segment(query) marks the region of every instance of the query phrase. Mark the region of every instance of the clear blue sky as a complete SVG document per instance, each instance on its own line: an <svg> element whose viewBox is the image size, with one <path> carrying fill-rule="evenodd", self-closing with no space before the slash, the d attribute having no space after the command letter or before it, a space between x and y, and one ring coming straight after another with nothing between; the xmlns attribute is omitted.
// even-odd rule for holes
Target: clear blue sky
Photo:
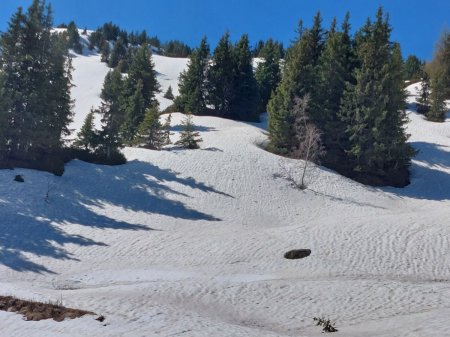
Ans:
<svg viewBox="0 0 450 337"><path fill-rule="evenodd" d="M257 40L272 37L283 42L287 45L293 37L299 19L301 18L309 25L314 14L320 10L324 18L324 25L328 26L332 17L336 16L340 22L348 9L351 14L351 23L354 28L360 27L368 16L373 17L378 6L382 5L390 14L393 28L393 39L400 42L404 56L413 53L423 59L431 59L434 46L442 30L450 26L450 0L380 0L376 1L360 0L239 0L131 0L125 1L111 0L52 0L56 24L73 20L82 28L95 29L104 22L112 21L127 30L139 30L146 29L149 34L156 35L162 40L179 39L195 47L203 35L207 36L213 47L225 30L229 30L233 39L237 39L242 33L248 33L253 45ZM27 7L32 0L0 0L0 30L4 30L11 14L20 6Z"/></svg>

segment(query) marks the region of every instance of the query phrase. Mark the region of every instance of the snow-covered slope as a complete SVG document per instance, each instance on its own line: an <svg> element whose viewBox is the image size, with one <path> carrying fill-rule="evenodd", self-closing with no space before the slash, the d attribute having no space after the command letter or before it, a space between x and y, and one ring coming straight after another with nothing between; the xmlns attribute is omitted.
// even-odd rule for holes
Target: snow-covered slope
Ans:
<svg viewBox="0 0 450 337"><path fill-rule="evenodd" d="M0 329L5 336L234 336L321 336L320 328L314 326L313 316L325 316L335 320L339 331L335 336L448 336L448 318L450 314L450 228L448 224L450 200L450 123L434 124L409 111L412 144L421 151L413 163L413 182L405 189L366 187L319 167L310 176L310 190L296 191L280 175L283 166L298 169L298 161L280 158L261 149L259 145L266 140L265 123L251 124L210 117L194 117L204 142L200 151L175 149L159 151L126 148L129 164L113 167L93 165L77 161L69 163L63 178L30 170L0 171L0 294L47 301L62 298L65 305L93 311L107 317L103 324L89 317L58 323L52 321L26 322L17 314L0 312ZM104 68L93 55L74 59L76 70L74 78L78 84L97 83ZM183 67L181 60L154 57L163 87L171 84L176 93L176 78ZM74 91L77 113L81 113L80 104L94 105L100 90L92 86L89 91ZM289 249L311 248L312 256L301 260L285 260L282 255ZM182 114L173 114L174 141L178 136ZM15 174L24 174L25 184L12 182ZM99 68L91 72L81 69L88 63Z"/></svg>

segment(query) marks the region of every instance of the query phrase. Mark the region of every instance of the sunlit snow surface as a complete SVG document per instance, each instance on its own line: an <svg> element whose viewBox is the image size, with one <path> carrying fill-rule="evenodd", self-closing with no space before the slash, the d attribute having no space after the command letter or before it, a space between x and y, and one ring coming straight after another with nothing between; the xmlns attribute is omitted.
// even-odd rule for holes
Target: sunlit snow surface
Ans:
<svg viewBox="0 0 450 337"><path fill-rule="evenodd" d="M31 170L0 170L0 294L45 301L62 300L66 306L93 311L106 317L103 324L89 317L57 323L53 321L27 322L18 314L0 312L0 336L156 336L211 337L322 336L320 328L314 326L313 316L325 316L335 320L339 331L336 336L356 337L367 336L449 336L450 288L450 123L432 124L414 112L408 111L410 140L420 152L412 164L412 184L404 189L366 187L320 167L310 175L310 188L305 191L295 190L279 176L281 166L299 167L299 163L267 153L258 146L266 140L265 123L251 124L210 117L194 117L204 141L200 150L167 149L159 152L133 148L124 149L130 163L123 166L109 167L74 161L68 164L63 178ZM79 128L90 107L98 105L103 78L108 70L96 54L74 57L75 128ZM178 76L188 60L153 56L162 90L171 85L176 95ZM282 254L294 248L311 248L312 255L302 260L285 260ZM173 114L174 141L178 136L182 115ZM13 181L15 174L22 174L26 181L21 184Z"/></svg>

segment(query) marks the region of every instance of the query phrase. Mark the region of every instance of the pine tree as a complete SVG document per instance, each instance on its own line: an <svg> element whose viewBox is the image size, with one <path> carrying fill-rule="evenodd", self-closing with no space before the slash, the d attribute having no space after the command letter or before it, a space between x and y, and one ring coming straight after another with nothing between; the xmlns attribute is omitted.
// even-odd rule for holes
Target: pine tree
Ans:
<svg viewBox="0 0 450 337"><path fill-rule="evenodd" d="M101 115L102 128L99 133L98 142L98 154L105 157L109 160L123 145L120 132L124 119L124 115L122 107L123 103L123 80L119 70L115 69L106 75L101 95L102 101L100 108L95 111Z"/></svg>
<svg viewBox="0 0 450 337"><path fill-rule="evenodd" d="M446 30L442 34L438 42L433 60L431 66L431 70L432 76L439 73L442 74L442 78L439 78L439 80L444 88L444 94L446 98L450 99L450 31Z"/></svg>
<svg viewBox="0 0 450 337"><path fill-rule="evenodd" d="M409 55L404 64L403 65L403 79L406 80L417 80L421 78L423 65L421 61L414 55Z"/></svg>
<svg viewBox="0 0 450 337"><path fill-rule="evenodd" d="M228 31L222 37L214 51L213 60L209 73L209 95L208 99L210 104L214 107L215 113L217 116L230 118L232 115L232 103L235 97L234 83L235 73L233 46L230 41L230 37Z"/></svg>
<svg viewBox="0 0 450 337"><path fill-rule="evenodd" d="M432 74L431 83L431 92L430 97L431 105L429 110L427 113L427 119L431 121L437 122L441 122L445 121L445 114L447 110L445 99L445 82L446 84L445 74L440 72L436 72Z"/></svg>
<svg viewBox="0 0 450 337"><path fill-rule="evenodd" d="M127 51L124 41L120 38L115 42L115 43L110 55L109 54L108 66L112 68L116 68L119 64L120 61L125 58Z"/></svg>
<svg viewBox="0 0 450 337"><path fill-rule="evenodd" d="M308 93L311 99L310 101L311 117L315 122L318 112L316 106L317 99L315 94L318 92L317 70L317 66L323 45L323 30L321 27L321 17L319 12L314 19L314 23L312 29L304 29L301 21L299 24L299 37L289 49L287 53L287 57L282 80L275 93L272 97L268 104L269 118L269 149L274 152L282 154L290 154L293 145L294 135L292 110L295 97L305 97Z"/></svg>
<svg viewBox="0 0 450 337"><path fill-rule="evenodd" d="M105 40L104 39L101 43L100 51L101 53L101 62L106 63L108 63L109 58L111 53L110 46L109 42Z"/></svg>
<svg viewBox="0 0 450 337"><path fill-rule="evenodd" d="M417 112L423 114L427 114L430 109L431 102L430 101L430 79L428 73L424 70L421 83L421 87L419 96L417 99Z"/></svg>
<svg viewBox="0 0 450 337"><path fill-rule="evenodd" d="M198 143L202 141L198 132L195 131L195 127L191 113L187 113L182 123L182 131L179 140L174 145L180 145L187 149L198 149L199 145Z"/></svg>
<svg viewBox="0 0 450 337"><path fill-rule="evenodd" d="M62 40L60 36L52 33L52 14L51 7L46 5L44 0L34 0L25 15L20 8L10 21L8 29L1 37L0 43L2 52L0 62L2 66L4 94L7 99L3 120L8 124L7 139L8 155L20 159L37 159L41 154L52 152L59 149L63 145L62 136L66 135L69 131L67 126L71 119L72 102L70 98L71 78L71 64L67 54L66 42Z"/></svg>
<svg viewBox="0 0 450 337"><path fill-rule="evenodd" d="M198 48L191 54L188 67L185 71L181 73L179 80L179 88L180 96L176 99L176 103L180 110L186 112L191 112L197 115L203 115L207 113L207 89L208 81L207 79L209 63L209 56L210 50L206 38L203 38Z"/></svg>
<svg viewBox="0 0 450 337"><path fill-rule="evenodd" d="M9 97L7 97L4 86L4 76L2 72L0 72L0 160L1 160L8 155L7 150L8 146L7 146L9 139L8 135L9 131L9 127L10 123L8 111L7 111L9 103Z"/></svg>
<svg viewBox="0 0 450 337"><path fill-rule="evenodd" d="M175 98L173 94L172 88L169 84L169 86L165 94L164 93L164 98L171 100L175 100L173 99Z"/></svg>
<svg viewBox="0 0 450 337"><path fill-rule="evenodd" d="M134 54L129 67L128 77L126 83L126 88L128 95L132 95L134 93L139 82L142 81L142 87L145 104L145 109L157 103L155 96L160 90L158 82L156 78L156 72L154 69L154 65L148 45L143 44Z"/></svg>
<svg viewBox="0 0 450 337"><path fill-rule="evenodd" d="M347 133L350 141L349 154L349 161L355 172L365 177L372 177L374 184L391 184L397 186L405 186L409 181L408 168L414 152L407 142L408 137L405 133L404 126L406 122L405 108L405 97L401 69L402 58L398 44L392 44L389 40L391 30L387 18L380 7L377 13L376 21L372 24L369 20L357 35L356 44L356 53L360 63L353 73L357 83L347 85L340 113L347 126Z"/></svg>
<svg viewBox="0 0 450 337"><path fill-rule="evenodd" d="M68 48L73 49L75 53L80 54L84 53L83 52L83 48L80 41L80 36L76 25L74 21L71 21L68 25L67 29L68 39Z"/></svg>
<svg viewBox="0 0 450 337"><path fill-rule="evenodd" d="M146 113L143 121L139 126L136 138L135 143L149 149L156 150L160 150L166 143L166 138L164 130L162 125L160 122L160 117L158 109L156 106L152 106L152 107L148 109Z"/></svg>
<svg viewBox="0 0 450 337"><path fill-rule="evenodd" d="M273 92L274 92L281 80L281 70L280 66L281 56L278 49L273 40L268 40L267 42L259 54L263 59L258 65L256 70L255 77L257 81L259 90L260 101L258 110L261 112L267 111L267 105Z"/></svg>
<svg viewBox="0 0 450 337"><path fill-rule="evenodd" d="M78 132L76 141L74 143L74 147L85 149L83 150L94 152L97 147L97 141L98 136L95 130L94 123L94 118L95 110L91 109L90 113L86 117L80 132Z"/></svg>
<svg viewBox="0 0 450 337"><path fill-rule="evenodd" d="M170 136L174 134L171 133L171 123L172 117L170 113L169 113L166 118L165 122L163 126L163 145L167 145L172 144L170 137Z"/></svg>
<svg viewBox="0 0 450 337"><path fill-rule="evenodd" d="M147 110L145 104L145 100L143 94L143 83L141 79L138 83L132 96L125 98L125 115L124 122L121 128L121 132L122 138L125 143L132 144L137 133L139 126L143 121L146 115Z"/></svg>
<svg viewBox="0 0 450 337"><path fill-rule="evenodd" d="M316 113L316 124L320 125L324 146L326 150L325 164L334 168L342 162L342 158L345 158L345 150L347 141L347 137L345 133L346 126L341 120L338 115L340 104L344 91L346 83L352 81L352 66L353 62L352 45L350 34L349 14L348 12L342 25L342 31L336 31L336 21L333 20L320 58L317 72L318 90L316 93L316 110L321 113Z"/></svg>
<svg viewBox="0 0 450 337"><path fill-rule="evenodd" d="M248 35L244 34L236 44L234 50L234 72L235 76L233 86L234 95L231 106L231 117L235 119L247 121L259 121L259 114L258 109L259 97L258 86L254 75L251 51L250 50Z"/></svg>

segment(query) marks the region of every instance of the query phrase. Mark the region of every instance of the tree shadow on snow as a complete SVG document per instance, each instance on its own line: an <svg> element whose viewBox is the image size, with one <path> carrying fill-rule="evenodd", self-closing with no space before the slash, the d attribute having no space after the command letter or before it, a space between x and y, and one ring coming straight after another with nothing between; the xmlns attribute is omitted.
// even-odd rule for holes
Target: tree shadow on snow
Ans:
<svg viewBox="0 0 450 337"><path fill-rule="evenodd" d="M0 180L6 180L0 183L0 263L16 271L29 271L39 273L53 273L44 266L29 260L28 255L65 260L77 260L73 255L65 249L64 245L73 244L79 246L106 246L105 243L95 241L81 235L69 233L63 227L72 224L99 229L130 230L150 231L154 229L147 223L136 223L133 214L126 214L127 218L122 220L109 217L108 214L116 207L130 211L151 214L157 214L175 218L199 221L220 221L220 219L191 208L170 197L179 196L190 198L188 194L180 192L166 185L167 182L172 186L180 185L206 193L225 194L191 178L182 178L172 171L162 169L146 162L132 161L125 165L113 167L87 164L76 160L68 164L66 174L62 177L47 175L33 171L24 171L25 183L12 183L12 178L16 173L12 171L0 171ZM48 191L48 200L45 199Z"/></svg>
<svg viewBox="0 0 450 337"><path fill-rule="evenodd" d="M217 131L217 129L213 127L203 126L199 125L195 125L195 131L202 132L206 132ZM178 124L171 127L170 130L176 132L180 132L184 130L184 128L182 124Z"/></svg>
<svg viewBox="0 0 450 337"><path fill-rule="evenodd" d="M386 190L402 197L406 197L438 201L450 200L450 147L426 142L412 142L411 145L416 149L420 151L415 158L411 167L411 184L403 188L386 188Z"/></svg>

